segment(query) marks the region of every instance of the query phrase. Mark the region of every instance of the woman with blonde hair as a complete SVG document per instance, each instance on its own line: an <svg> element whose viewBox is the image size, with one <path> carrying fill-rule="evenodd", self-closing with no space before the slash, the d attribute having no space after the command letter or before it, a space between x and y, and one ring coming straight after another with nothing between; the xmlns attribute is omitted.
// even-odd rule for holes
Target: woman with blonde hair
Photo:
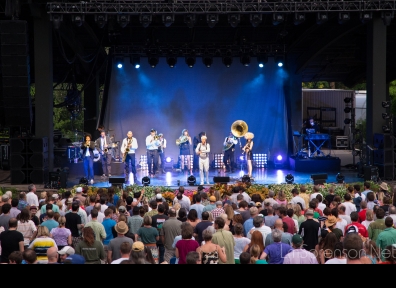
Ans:
<svg viewBox="0 0 396 288"><path fill-rule="evenodd" d="M37 237L33 240L27 248L32 249L36 252L37 256L37 260L40 261L42 260L47 261L48 259L47 254L47 250L51 247L57 247L57 245L55 241L50 236L50 234L48 228L44 226L39 226L37 230Z"/></svg>
<svg viewBox="0 0 396 288"><path fill-rule="evenodd" d="M254 134L250 132L247 132L244 136L245 140L246 138L246 143L242 150L245 155L247 162L248 171L248 175L251 179L252 175L252 165L253 155L252 151L253 147L253 142Z"/></svg>
<svg viewBox="0 0 396 288"><path fill-rule="evenodd" d="M78 254L84 257L86 261L86 264L100 264L104 261L106 257L103 245L101 241L95 239L95 235L94 230L90 227L85 227L82 234L83 240L78 243L75 248L75 254Z"/></svg>
<svg viewBox="0 0 396 288"><path fill-rule="evenodd" d="M374 214L373 210L369 209L367 209L366 212L366 220L361 223L363 225L368 229L369 225L370 225L370 223L374 222Z"/></svg>
<svg viewBox="0 0 396 288"><path fill-rule="evenodd" d="M178 217L179 211L181 208L181 207L180 203L176 203L173 207L175 209L176 213L176 217Z"/></svg>
<svg viewBox="0 0 396 288"><path fill-rule="evenodd" d="M304 215L302 215L302 214L301 206L297 204L294 205L293 206L293 211L294 213L292 219L296 220L298 223L298 227L300 227L301 223L305 221L306 220Z"/></svg>
<svg viewBox="0 0 396 288"><path fill-rule="evenodd" d="M251 257L250 264L268 264L266 260L264 259L259 259L259 257L262 253L260 246L256 244L252 245L250 252Z"/></svg>
<svg viewBox="0 0 396 288"><path fill-rule="evenodd" d="M45 203L47 198L47 193L48 192L44 191L40 193L40 196L39 203L44 201Z"/></svg>
<svg viewBox="0 0 396 288"><path fill-rule="evenodd" d="M215 196L216 200L216 203L218 201L222 201L221 196L219 191L215 190L213 196Z"/></svg>
<svg viewBox="0 0 396 288"><path fill-rule="evenodd" d="M231 231L233 230L234 222L233 220L234 216L234 211L231 205L226 205L224 209L225 211L226 216L227 214L227 219L225 219L226 225L228 225L229 229L229 231Z"/></svg>
<svg viewBox="0 0 396 288"><path fill-rule="evenodd" d="M288 203L287 201L285 192L281 190L281 191L278 192L277 197L275 200L279 205L287 205Z"/></svg>
<svg viewBox="0 0 396 288"><path fill-rule="evenodd" d="M51 230L50 237L54 239L58 247L58 251L62 249L65 246L71 246L72 244L72 240L71 231L67 228L65 228L66 220L67 219L63 216L62 216L58 218L59 227L54 228Z"/></svg>

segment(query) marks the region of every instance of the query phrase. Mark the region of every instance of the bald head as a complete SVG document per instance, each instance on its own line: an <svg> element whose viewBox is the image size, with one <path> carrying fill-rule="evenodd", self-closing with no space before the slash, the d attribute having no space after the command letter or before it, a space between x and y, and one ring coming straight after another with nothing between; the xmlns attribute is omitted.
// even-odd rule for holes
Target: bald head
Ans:
<svg viewBox="0 0 396 288"><path fill-rule="evenodd" d="M276 219L275 221L274 228L277 229L283 229L283 223L282 219Z"/></svg>
<svg viewBox="0 0 396 288"><path fill-rule="evenodd" d="M57 247L50 247L47 251L48 263L56 263L58 259L58 251Z"/></svg>

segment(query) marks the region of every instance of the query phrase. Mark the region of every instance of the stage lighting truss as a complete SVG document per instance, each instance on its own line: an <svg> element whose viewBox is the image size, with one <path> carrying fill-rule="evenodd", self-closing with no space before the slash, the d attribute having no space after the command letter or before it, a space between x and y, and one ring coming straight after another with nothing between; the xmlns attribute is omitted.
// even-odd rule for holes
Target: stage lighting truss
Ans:
<svg viewBox="0 0 396 288"><path fill-rule="evenodd" d="M249 66L251 60L249 59L251 59L249 54L247 53L243 53L240 57L240 61L242 65L246 67Z"/></svg>
<svg viewBox="0 0 396 288"><path fill-rule="evenodd" d="M144 171L148 171L147 155L140 155L140 160L139 162L140 170Z"/></svg>
<svg viewBox="0 0 396 288"><path fill-rule="evenodd" d="M184 159L184 167L187 167L188 169L188 157L190 157L190 166L189 170L193 169L193 155L183 155L185 156ZM181 164L181 158L179 155L179 163ZM180 168L182 166L180 165L179 165Z"/></svg>
<svg viewBox="0 0 396 288"><path fill-rule="evenodd" d="M223 158L224 154L220 154L216 153L214 154L213 167L213 168L217 169L221 169L225 168L223 161Z"/></svg>
<svg viewBox="0 0 396 288"><path fill-rule="evenodd" d="M104 28L105 24L106 26L107 20L107 14L100 15L99 13L99 15L95 15L95 21L97 25L100 29Z"/></svg>
<svg viewBox="0 0 396 288"><path fill-rule="evenodd" d="M268 167L268 158L267 154L253 154L253 165L257 168L264 168Z"/></svg>

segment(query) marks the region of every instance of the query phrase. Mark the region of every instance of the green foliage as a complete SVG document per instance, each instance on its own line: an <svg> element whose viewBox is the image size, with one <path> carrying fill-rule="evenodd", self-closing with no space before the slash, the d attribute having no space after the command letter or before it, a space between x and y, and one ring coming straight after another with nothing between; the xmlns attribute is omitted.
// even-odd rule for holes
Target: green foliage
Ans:
<svg viewBox="0 0 396 288"><path fill-rule="evenodd" d="M14 188L0 187L0 196L1 196L6 193L4 192L11 191L12 193L12 198L18 198L19 200L19 192L22 192L17 190L19 189Z"/></svg>

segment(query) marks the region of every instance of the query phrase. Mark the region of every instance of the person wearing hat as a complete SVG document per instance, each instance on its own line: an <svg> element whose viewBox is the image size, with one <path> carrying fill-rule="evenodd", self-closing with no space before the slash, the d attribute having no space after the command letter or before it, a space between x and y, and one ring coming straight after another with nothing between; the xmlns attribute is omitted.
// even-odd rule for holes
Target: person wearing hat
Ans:
<svg viewBox="0 0 396 288"><path fill-rule="evenodd" d="M127 133L127 137L123 139L122 144L120 149L121 153L121 156L124 163L125 179L126 184L129 180L129 175L130 171L129 169L129 165L131 165L131 168L135 183L137 180L136 172L135 159L135 152L138 147L138 144L136 138L132 137L133 135L132 131L128 131Z"/></svg>
<svg viewBox="0 0 396 288"><path fill-rule="evenodd" d="M216 208L211 211L213 219L214 219L220 216L220 215L225 213L224 208L223 210L223 205L222 201L217 201L216 203L215 201Z"/></svg>
<svg viewBox="0 0 396 288"><path fill-rule="evenodd" d="M200 185L204 185L204 180L206 177L206 184L210 184L209 179L209 161L210 145L207 141L207 136L202 134L201 139L201 143L198 144L195 150L195 152L199 157L199 161L200 181Z"/></svg>
<svg viewBox="0 0 396 288"><path fill-rule="evenodd" d="M9 198L10 199L8 195L5 194L1 196L0 207L0 216L2 212L2 206L7 203L10 204L9 202Z"/></svg>
<svg viewBox="0 0 396 288"><path fill-rule="evenodd" d="M150 136L149 134L146 138L147 158L147 159L149 174L149 176L154 177L157 171L158 165L158 156L159 158L158 150L159 146L160 147L161 143L158 138L157 132L154 128L150 130Z"/></svg>
<svg viewBox="0 0 396 288"><path fill-rule="evenodd" d="M65 258L63 262L65 264L85 264L86 262L85 258L82 256L78 254L72 254Z"/></svg>
<svg viewBox="0 0 396 288"><path fill-rule="evenodd" d="M336 228L338 221L336 216L330 215L332 216L328 216L327 220L325 220L325 224L326 228L325 228L324 232L321 233L322 238L326 236L324 235L327 235L327 233L332 232L336 235L338 240L340 241L343 236L343 231L338 228Z"/></svg>
<svg viewBox="0 0 396 288"><path fill-rule="evenodd" d="M252 175L252 170L253 152L252 154L253 142L254 134L250 132L247 132L244 136L246 140L246 143L242 150L245 155L247 162L248 171L248 175L251 179Z"/></svg>
<svg viewBox="0 0 396 288"><path fill-rule="evenodd" d="M76 254L75 253L75 249L70 246L65 246L60 250L58 251L60 262L63 263L68 256Z"/></svg>
<svg viewBox="0 0 396 288"><path fill-rule="evenodd" d="M117 237L111 240L108 245L107 258L107 262L110 263L115 260L122 258L121 251L121 245L125 242L129 243L132 247L133 241L133 240L125 236L129 229L127 224L123 221L121 221L116 224L114 228L117 233Z"/></svg>
<svg viewBox="0 0 396 288"><path fill-rule="evenodd" d="M203 210L203 212L208 211L206 212L210 212L216 208L216 197L212 195L212 196L209 197L210 204L206 205Z"/></svg>
<svg viewBox="0 0 396 288"><path fill-rule="evenodd" d="M313 250L318 243L318 239L321 231L320 223L316 221L313 219L314 215L314 211L312 209L308 209L305 213L306 218L307 220L301 223L299 229L298 234L303 236L304 243L303 247L304 249L309 251Z"/></svg>
<svg viewBox="0 0 396 288"><path fill-rule="evenodd" d="M81 203L84 203L85 201L85 197L82 196L83 188L81 187L77 187L75 190L76 193L75 196Z"/></svg>
<svg viewBox="0 0 396 288"><path fill-rule="evenodd" d="M302 236L298 234L294 234L292 238L292 244L293 250L286 255L284 259L283 264L318 264L318 262L316 256L312 253L304 249L303 248L303 244L304 242Z"/></svg>

